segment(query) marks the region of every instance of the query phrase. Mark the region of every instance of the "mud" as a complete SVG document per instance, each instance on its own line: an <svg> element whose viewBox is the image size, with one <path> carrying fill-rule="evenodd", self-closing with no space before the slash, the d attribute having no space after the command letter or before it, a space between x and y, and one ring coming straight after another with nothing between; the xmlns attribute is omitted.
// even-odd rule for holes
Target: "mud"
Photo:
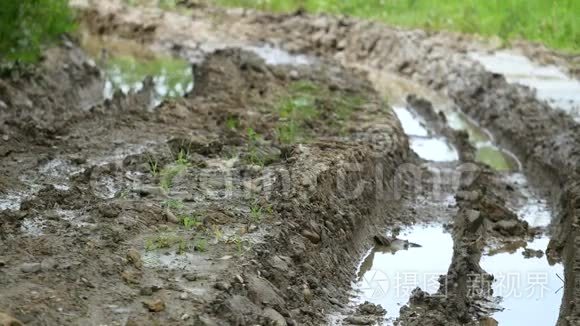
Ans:
<svg viewBox="0 0 580 326"><path fill-rule="evenodd" d="M0 321L36 325L96 324L119 325L297 325L394 323L405 325L450 325L508 323L521 314L513 300L501 300L493 278L504 273L488 262L497 257L518 265L523 256L536 257L566 271L559 325L574 325L578 320L576 255L578 126L572 117L543 101L534 90L516 84L476 63L470 53L482 53L495 48L492 44L460 35L403 30L353 19L296 14L278 15L239 10L223 10L207 6L163 11L154 7L128 7L118 1L73 1L83 25L82 33L46 53L41 67L31 71L14 71L0 79L2 133L0 191L0 288ZM445 249L443 270L430 271L440 275L431 286L413 282L409 293L382 303L351 292L352 282L378 267L383 254L417 264L420 251L435 249L428 241L407 239L423 247L375 247L374 236L402 238L419 225L426 225L431 235L452 237L452 248ZM517 44L514 49L535 54L536 61L558 65L574 75L574 59L528 44ZM137 60L133 67L162 67L141 75L115 69L115 59L124 56ZM179 59L178 82L167 88L162 71ZM544 302L553 309L561 293ZM500 310L513 311L503 320Z"/></svg>

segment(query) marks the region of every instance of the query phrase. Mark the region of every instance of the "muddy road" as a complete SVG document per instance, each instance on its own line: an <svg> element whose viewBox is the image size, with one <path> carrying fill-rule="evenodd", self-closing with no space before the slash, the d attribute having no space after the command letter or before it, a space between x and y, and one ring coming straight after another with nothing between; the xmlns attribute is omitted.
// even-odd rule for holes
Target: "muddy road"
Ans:
<svg viewBox="0 0 580 326"><path fill-rule="evenodd" d="M78 1L73 2L79 15L80 30L46 52L40 67L1 72L0 84L0 325L551 325L576 325L580 323L579 231L580 91L576 61L532 44L517 44L511 49L498 49L494 43L461 35L397 29L371 22L301 13L278 15L203 6L178 7L168 12L154 7L129 7L118 1Z"/></svg>

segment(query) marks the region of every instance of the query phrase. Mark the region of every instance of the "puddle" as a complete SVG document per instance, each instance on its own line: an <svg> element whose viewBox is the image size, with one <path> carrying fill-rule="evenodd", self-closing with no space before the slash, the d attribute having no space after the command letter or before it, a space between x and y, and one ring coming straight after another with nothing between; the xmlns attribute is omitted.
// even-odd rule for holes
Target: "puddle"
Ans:
<svg viewBox="0 0 580 326"><path fill-rule="evenodd" d="M394 111L402 126L405 133L409 136L410 146L418 156L426 160L440 162L456 161L459 157L456 150L445 138L437 137L430 137L429 131L427 130L419 117L405 107L393 107Z"/></svg>
<svg viewBox="0 0 580 326"><path fill-rule="evenodd" d="M555 325L557 321L563 292L563 283L559 277L563 278L563 266L559 264L550 266L545 255L541 258L525 258L522 254L524 249L520 248L514 253L503 253L490 256L483 256L481 262L482 268L495 277L493 285L494 295L502 298L499 305L506 309L494 313L492 317L498 321L500 325ZM527 248L545 251L549 242L549 238L545 237L528 243Z"/></svg>
<svg viewBox="0 0 580 326"><path fill-rule="evenodd" d="M120 90L125 93L140 91L143 87L143 80L148 76L152 76L154 84L153 106L160 104L163 99L182 96L193 89L193 78L190 64L186 61L169 57L157 58L148 60L127 56L120 56L112 58L105 63L106 82L104 92L105 98L111 98L116 90Z"/></svg>
<svg viewBox="0 0 580 326"><path fill-rule="evenodd" d="M442 162L455 161L459 159L458 154L455 148L451 145L443 138L424 138L410 137L410 145L413 150L422 158L426 160L438 162Z"/></svg>
<svg viewBox="0 0 580 326"><path fill-rule="evenodd" d="M421 122L420 118L415 115L407 109L403 107L395 106L393 109L399 120L405 133L409 136L421 136L425 137L430 135L422 122Z"/></svg>
<svg viewBox="0 0 580 326"><path fill-rule="evenodd" d="M563 110L571 115L576 121L580 122L580 82L569 77L557 67L553 66L541 66L532 62L525 57L506 52L497 52L493 55L476 53L471 53L470 57L479 62L488 70L497 73L503 74L509 82L516 83L527 86L536 90L538 98L549 102L551 106Z"/></svg>
<svg viewBox="0 0 580 326"><path fill-rule="evenodd" d="M477 147L476 154L476 161L487 164L488 165L497 171L514 171L521 170L521 166L519 161L514 155L495 146L490 144L481 144L477 143L476 146Z"/></svg>
<svg viewBox="0 0 580 326"><path fill-rule="evenodd" d="M262 58L267 64L272 65L308 65L312 63L312 59L306 56L302 55L295 55L288 52L279 48L273 47L269 45L262 46L254 46L242 47L245 49L253 52Z"/></svg>
<svg viewBox="0 0 580 326"><path fill-rule="evenodd" d="M105 86L103 91L105 98L111 98L116 90L121 90L124 94L141 90L143 86L143 80L148 76L152 76L154 83L153 106L158 105L165 98L182 96L193 89L193 77L191 69L191 65L188 61L157 53L137 42L113 37L91 35L87 30L81 30L81 45L86 52L92 56L105 73Z"/></svg>
<svg viewBox="0 0 580 326"><path fill-rule="evenodd" d="M522 169L522 165L515 155L493 144L494 139L490 132L480 126L474 121L462 113L454 110L444 111L447 118L448 124L452 129L459 130L463 130L467 132L469 136L470 143L476 147L476 161L487 164L492 168L498 171L518 171Z"/></svg>
<svg viewBox="0 0 580 326"><path fill-rule="evenodd" d="M391 319L398 317L400 308L408 302L411 291L417 287L434 294L439 288L439 275L446 274L452 258L453 250L453 243L451 235L445 232L442 226L415 226L401 233L398 238L420 245L421 247L398 248L388 247L375 247L364 259L357 274L357 281L353 287L358 294L355 300L357 304L365 301L369 301L380 305L387 310L387 317Z"/></svg>
<svg viewBox="0 0 580 326"><path fill-rule="evenodd" d="M479 126L476 122L472 120L464 114L460 112L456 111L451 111L449 112L445 112L448 124L452 129L459 130L463 130L467 132L471 141L474 143L490 142L493 141L492 135L485 129Z"/></svg>

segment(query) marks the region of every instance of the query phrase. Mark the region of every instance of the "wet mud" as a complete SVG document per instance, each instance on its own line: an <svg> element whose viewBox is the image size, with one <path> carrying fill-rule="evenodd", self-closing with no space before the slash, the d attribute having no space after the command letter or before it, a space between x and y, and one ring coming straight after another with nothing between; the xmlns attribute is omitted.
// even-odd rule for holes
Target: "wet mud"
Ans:
<svg viewBox="0 0 580 326"><path fill-rule="evenodd" d="M575 302L579 300L577 239L579 129L572 111L558 108L560 94L542 95L538 85L523 86L476 60L494 46L462 35L403 30L353 19L297 13L280 15L205 6L164 11L154 7L127 6L119 1L74 1L82 30L46 52L41 66L32 70L15 70L0 78L1 163L0 198L0 324L61 325L325 325L510 325L523 315L546 324L574 325L580 320ZM529 299L506 294L500 278L514 274L525 278L540 271L550 295ZM573 60L532 45L519 45L514 49L536 55L537 64L549 63L574 76ZM533 301L546 312L537 316L523 309ZM406 276L405 289L395 280Z"/></svg>

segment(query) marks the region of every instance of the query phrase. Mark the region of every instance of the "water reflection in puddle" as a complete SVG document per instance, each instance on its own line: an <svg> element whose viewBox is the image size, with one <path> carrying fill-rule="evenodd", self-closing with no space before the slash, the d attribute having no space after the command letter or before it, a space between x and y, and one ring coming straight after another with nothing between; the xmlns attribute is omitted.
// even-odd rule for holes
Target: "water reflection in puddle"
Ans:
<svg viewBox="0 0 580 326"><path fill-rule="evenodd" d="M89 31L81 29L80 33L82 46L85 51L94 58L105 73L104 98L111 98L115 91L119 90L126 94L132 91L140 91L143 87L143 80L148 76L153 77L154 89L152 106L156 106L165 98L182 96L193 88L193 79L190 62L154 52L142 44L129 40L120 39L115 37L99 36L92 35Z"/></svg>
<svg viewBox="0 0 580 326"><path fill-rule="evenodd" d="M143 86L143 80L148 76L152 76L154 84L154 91L153 106L158 105L164 98L168 98L182 96L193 89L193 78L191 68L189 63L180 59L170 58L158 58L148 60L125 56L111 58L105 65L106 79L104 94L106 98L111 98L115 90L120 90L126 94L141 90Z"/></svg>
<svg viewBox="0 0 580 326"><path fill-rule="evenodd" d="M415 226L400 234L398 238L421 247L408 246L405 250L404 244L386 247L376 247L366 256L361 265L357 277L357 281L354 287L358 293L356 303L367 301L382 305L387 311L387 317L392 318L398 317L400 308L407 303L410 293L414 288L419 287L431 293L435 293L439 289L438 277L446 273L452 258L453 250L453 243L451 235L445 232L442 226Z"/></svg>
<svg viewBox="0 0 580 326"><path fill-rule="evenodd" d="M500 171L516 171L521 169L520 163L514 155L495 146L490 144L476 144L476 161L487 164L495 170Z"/></svg>
<svg viewBox="0 0 580 326"><path fill-rule="evenodd" d="M576 121L580 121L580 82L567 76L558 68L554 66L540 66L530 61L526 57L505 52L498 52L492 55L476 53L471 53L470 56L482 64L486 69L495 73L503 74L509 82L521 84L527 86L536 90L538 98L547 101L552 105L569 113L574 117Z"/></svg>
<svg viewBox="0 0 580 326"><path fill-rule="evenodd" d="M458 154L456 150L445 138L435 137L430 137L429 131L425 128L421 119L408 109L403 107L394 107L393 109L399 120L405 133L409 136L410 146L417 155L426 160L439 162L454 161L458 160Z"/></svg>
<svg viewBox="0 0 580 326"><path fill-rule="evenodd" d="M412 113L406 108L402 107L395 106L393 109L400 122L405 133L409 136L421 136L425 137L429 135L428 131L424 126L420 119Z"/></svg>
<svg viewBox="0 0 580 326"><path fill-rule="evenodd" d="M264 45L262 46L254 46L242 47L245 49L253 52L263 59L267 64L272 65L308 65L313 61L309 57L302 55L295 55L288 52L279 48L273 47L269 45Z"/></svg>
<svg viewBox="0 0 580 326"><path fill-rule="evenodd" d="M461 112L455 111L448 111L450 112L445 112L449 126L453 129L458 130L463 130L468 133L470 142L476 147L476 161L487 164L496 171L517 171L522 169L521 164L517 158L511 153L494 145L493 144L493 137L487 130L481 127L474 121Z"/></svg>
<svg viewBox="0 0 580 326"><path fill-rule="evenodd" d="M493 285L494 295L503 298L499 305L506 308L493 314L493 318L497 320L500 325L555 325L558 317L562 296L562 288L563 268L561 264L550 266L545 256L538 258L525 258L522 253L525 249L521 248L514 253L503 253L490 256L482 256L481 267L489 273L494 275L495 279ZM527 243L527 248L544 251L547 247L549 239L546 237Z"/></svg>
<svg viewBox="0 0 580 326"><path fill-rule="evenodd" d="M458 160L458 154L455 148L451 145L443 138L420 138L410 137L410 145L413 150L422 158L426 160L438 162L454 161Z"/></svg>

